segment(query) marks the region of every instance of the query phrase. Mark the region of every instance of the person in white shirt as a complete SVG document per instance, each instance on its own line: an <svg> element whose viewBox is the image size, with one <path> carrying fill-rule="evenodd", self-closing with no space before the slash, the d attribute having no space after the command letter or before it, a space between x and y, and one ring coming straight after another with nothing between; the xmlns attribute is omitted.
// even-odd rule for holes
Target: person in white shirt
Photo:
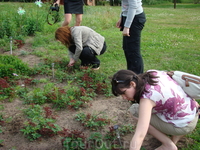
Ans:
<svg viewBox="0 0 200 150"><path fill-rule="evenodd" d="M123 99L125 99L137 103L132 105L129 110L130 110L133 119L137 121L137 125L133 136L130 143L130 150L140 150L142 144L147 132L159 140L163 144L154 150L178 150L176 143L185 135L193 131L197 124L199 116L198 107L199 109L199 104L192 98L187 95L183 90L180 85L169 76L166 71L153 70L149 70L142 74L137 75L137 74L130 70L120 70L114 74L111 82L112 86L112 93L116 96L121 95Z"/></svg>

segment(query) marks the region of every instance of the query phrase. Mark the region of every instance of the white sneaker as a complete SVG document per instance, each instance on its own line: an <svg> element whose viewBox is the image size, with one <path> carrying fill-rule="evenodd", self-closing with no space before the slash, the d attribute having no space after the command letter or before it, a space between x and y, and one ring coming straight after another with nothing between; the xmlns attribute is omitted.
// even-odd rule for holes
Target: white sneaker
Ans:
<svg viewBox="0 0 200 150"><path fill-rule="evenodd" d="M98 68L92 68L92 70L99 70L100 67L96 67Z"/></svg>

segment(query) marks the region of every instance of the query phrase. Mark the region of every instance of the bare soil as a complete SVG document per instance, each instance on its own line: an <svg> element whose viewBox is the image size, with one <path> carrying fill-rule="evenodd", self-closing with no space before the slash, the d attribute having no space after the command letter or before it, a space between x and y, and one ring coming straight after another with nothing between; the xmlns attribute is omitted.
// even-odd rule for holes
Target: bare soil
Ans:
<svg viewBox="0 0 200 150"><path fill-rule="evenodd" d="M31 142L26 138L20 130L24 125L25 117L24 117L21 109L28 107L19 99L17 98L10 102L0 102L0 105L4 106L3 114L4 118L12 118L3 124L3 133L0 134L0 139L3 139L4 141L2 145L0 145L0 150L62 150L61 137L57 136L49 138L44 138ZM109 125L103 128L102 130L98 131L104 134L109 130L108 126L117 125L123 125L132 124L134 127L137 123L132 119L130 114L129 114L128 110L131 105L130 103L120 97L107 98L100 96L96 98L91 102L91 107L82 109L78 111L69 110L53 111L58 116L56 124L62 127L72 130L76 129L84 132L85 136L88 136L91 132L87 129L83 128L79 122L75 121L74 115L81 112L87 113L91 113L91 114L99 112L105 112L106 116L114 121ZM28 52L32 52L31 45L31 39L28 39L23 46L18 49L13 51L13 55L19 56L24 62L28 63L31 67L40 62L40 58L34 55L29 55L21 56L20 53L21 50ZM161 143L150 135L147 135L143 143L142 147L146 150L153 150L161 145ZM127 149L130 141L133 135L133 133L124 136L120 138L126 143L125 149ZM184 138L178 143L178 147L185 147L190 142L190 139ZM10 54L10 52L5 52L0 48L0 54ZM38 75L37 78L41 78Z"/></svg>

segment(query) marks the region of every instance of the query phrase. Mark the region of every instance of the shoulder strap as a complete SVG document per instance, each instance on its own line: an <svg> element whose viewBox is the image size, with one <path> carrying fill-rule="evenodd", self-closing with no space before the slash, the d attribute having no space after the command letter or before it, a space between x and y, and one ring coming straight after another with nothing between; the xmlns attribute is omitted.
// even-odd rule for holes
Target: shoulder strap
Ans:
<svg viewBox="0 0 200 150"><path fill-rule="evenodd" d="M185 80L185 86L188 87L189 86L189 82L194 82L192 83L200 84L200 78L195 77L191 75L187 75L183 74L182 77L183 80Z"/></svg>
<svg viewBox="0 0 200 150"><path fill-rule="evenodd" d="M173 74L174 76L174 71L171 71L167 72L167 74L168 75L172 78Z"/></svg>

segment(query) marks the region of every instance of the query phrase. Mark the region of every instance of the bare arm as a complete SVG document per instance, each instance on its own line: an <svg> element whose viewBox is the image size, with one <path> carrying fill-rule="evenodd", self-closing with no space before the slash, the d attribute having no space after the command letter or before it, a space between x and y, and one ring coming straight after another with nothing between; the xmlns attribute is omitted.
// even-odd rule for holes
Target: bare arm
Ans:
<svg viewBox="0 0 200 150"><path fill-rule="evenodd" d="M121 28L120 23L121 25L121 17L116 24L117 29L118 28Z"/></svg>
<svg viewBox="0 0 200 150"><path fill-rule="evenodd" d="M59 5L60 5L60 0L57 0L55 3Z"/></svg>
<svg viewBox="0 0 200 150"><path fill-rule="evenodd" d="M139 112L139 116L137 125L134 136L133 137L130 144L130 150L140 150L142 143L147 133L149 127L151 115L152 108L156 105L155 104L152 100L148 99L141 99L140 101Z"/></svg>

